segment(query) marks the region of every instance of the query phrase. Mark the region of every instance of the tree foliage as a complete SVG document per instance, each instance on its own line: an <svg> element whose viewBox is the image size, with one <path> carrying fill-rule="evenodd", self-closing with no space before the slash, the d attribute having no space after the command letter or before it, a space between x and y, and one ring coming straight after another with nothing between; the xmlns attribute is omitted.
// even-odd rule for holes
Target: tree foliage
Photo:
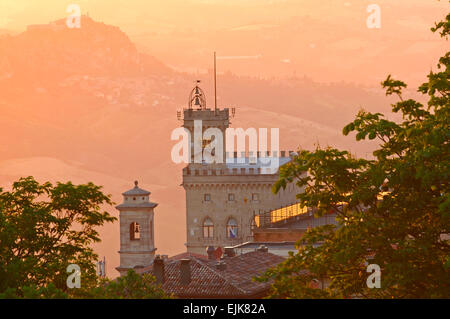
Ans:
<svg viewBox="0 0 450 319"><path fill-rule="evenodd" d="M130 269L126 275L113 280L104 280L100 281L97 287L85 290L77 291L77 295L82 298L105 299L167 299L172 297L166 294L156 282L155 277L149 274L137 274L134 270Z"/></svg>
<svg viewBox="0 0 450 319"><path fill-rule="evenodd" d="M62 299L66 298L121 299L169 298L159 286L155 284L155 278L149 274L139 275L131 269L126 276L111 280L97 277L95 265L98 258L90 244L100 241L99 234L96 228L108 222L117 220L101 207L112 204L110 196L102 193L101 187L90 183L83 185L74 185L70 182L66 183L59 183L55 186L50 183L39 184L33 177L26 177L14 183L10 192L0 189L0 298L21 298L32 299L53 298ZM69 275L66 271L69 264L76 264L80 267L81 288L68 288L66 282Z"/></svg>
<svg viewBox="0 0 450 319"><path fill-rule="evenodd" d="M382 114L360 111L353 122L344 127L343 134L356 133L356 140L379 140L379 147L373 152L374 160L357 159L348 152L330 148L311 151L303 150L289 163L280 169L280 177L273 189L275 193L291 182L305 190L296 196L304 206L317 208L317 214L322 215L330 210L337 211L338 226L330 225L310 229L299 243L299 250L280 265L266 272L259 280L273 280L271 297L282 298L339 298L356 297L379 298L450 298L450 206L449 183L450 151L449 147L450 125L450 51L439 60L438 72L430 72L427 80L417 90L429 99L427 106L412 99L405 99L402 93L407 84L389 77L382 83L387 95L396 95L400 101L392 105L392 111L403 115L400 123L387 120ZM367 264L378 264L381 269L381 288L367 288L366 279L370 274L366 272ZM450 13L445 21L437 23L432 30L447 39L450 32ZM329 284L322 290L312 284L315 279L327 279Z"/></svg>
<svg viewBox="0 0 450 319"><path fill-rule="evenodd" d="M100 187L91 183L83 185L74 185L70 182L53 185L49 183L40 184L33 177L27 177L13 183L11 192L0 189L0 292L5 296L13 293L20 297L33 295L40 296L63 296L68 290L66 283L67 275L66 269L69 264L76 264L80 267L84 286L95 285L97 280L95 265L98 256L94 252L90 244L101 241L96 228L107 222L112 222L117 219L102 209L102 205L108 205L112 204L109 196L103 194Z"/></svg>

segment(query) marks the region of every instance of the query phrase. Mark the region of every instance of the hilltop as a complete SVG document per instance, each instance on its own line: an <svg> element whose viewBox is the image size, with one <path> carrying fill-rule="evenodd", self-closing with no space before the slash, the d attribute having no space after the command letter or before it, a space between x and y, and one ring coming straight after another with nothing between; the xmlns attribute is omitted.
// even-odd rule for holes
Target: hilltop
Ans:
<svg viewBox="0 0 450 319"><path fill-rule="evenodd" d="M168 74L172 70L151 56L146 54L139 53L126 34L117 27L97 22L86 16L81 16L81 28L67 28L65 19L58 20L48 24L28 26L26 31L16 35L0 37L0 79L10 78L23 84L28 83L41 83L45 81L53 82L75 75L106 76L134 76L150 74Z"/></svg>

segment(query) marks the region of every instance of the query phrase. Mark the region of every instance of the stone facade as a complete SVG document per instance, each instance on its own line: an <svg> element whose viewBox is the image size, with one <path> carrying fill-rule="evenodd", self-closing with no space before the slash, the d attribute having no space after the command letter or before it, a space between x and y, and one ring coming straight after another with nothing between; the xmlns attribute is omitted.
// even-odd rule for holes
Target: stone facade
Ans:
<svg viewBox="0 0 450 319"><path fill-rule="evenodd" d="M128 270L136 267L144 267L150 265L154 257L156 249L154 243L154 208L158 205L149 201L150 192L139 188L137 182L135 182L135 187L127 192L123 193L124 199L123 203L115 207L120 211L120 252L120 266L116 268L119 272L121 276L127 273Z"/></svg>
<svg viewBox="0 0 450 319"><path fill-rule="evenodd" d="M254 216L259 213L296 202L296 192L294 188L289 188L276 195L272 194L272 186L278 178L277 174L270 175L252 174L245 172L233 175L228 169L221 175L209 175L207 170L205 175L188 174L188 169L184 169L183 183L186 193L187 251L195 253L205 253L207 246L233 246L245 242L253 240ZM231 219L237 222L237 231L234 237L230 236L230 226L227 227ZM213 223L212 232L208 231L207 220Z"/></svg>
<svg viewBox="0 0 450 319"><path fill-rule="evenodd" d="M202 120L202 133L209 128L218 128L223 134L224 163L194 163L194 150L191 141L191 162L183 170L183 184L186 194L186 214L187 240L186 244L188 252L205 254L207 246L233 246L245 242L253 240L254 215L266 211L295 203L297 190L290 186L287 190L275 195L271 191L273 184L278 180L278 171L274 174L262 174L262 164L255 163L243 154L239 157L239 162L235 151L232 157L226 153L226 130L230 124L228 108L212 110L203 105L197 109L191 107L183 110L183 127L187 129L194 138L200 138L194 136L194 120ZM283 152L279 154L272 152L271 157L277 157L281 166L290 161L290 157ZM209 141L204 141L201 136L203 148ZM181 111L179 116L181 120Z"/></svg>

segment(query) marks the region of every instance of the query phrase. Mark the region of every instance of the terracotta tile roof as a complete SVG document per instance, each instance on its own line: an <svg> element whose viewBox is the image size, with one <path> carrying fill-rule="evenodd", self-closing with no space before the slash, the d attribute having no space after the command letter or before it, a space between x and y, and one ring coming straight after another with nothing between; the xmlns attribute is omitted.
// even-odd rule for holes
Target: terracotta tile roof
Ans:
<svg viewBox="0 0 450 319"><path fill-rule="evenodd" d="M208 261L208 256L199 254L198 253L184 252L177 255L175 255L169 258L169 260L179 260L193 257L201 260Z"/></svg>
<svg viewBox="0 0 450 319"><path fill-rule="evenodd" d="M191 272L191 282L187 285L183 285L181 282L181 276L180 267L181 261L177 260L166 264L165 271L165 281L162 287L166 292L169 292L179 297L206 297L217 298L243 295L245 291L242 291L230 283L211 267L196 258L191 258L190 264Z"/></svg>
<svg viewBox="0 0 450 319"><path fill-rule="evenodd" d="M226 269L219 272L227 279L227 280L237 287L244 290L249 293L259 290L264 290L269 285L266 283L260 283L252 280L253 277L261 275L268 269L284 261L284 258L267 252L253 251L244 254L229 258L225 258L224 261L226 265Z"/></svg>
<svg viewBox="0 0 450 319"><path fill-rule="evenodd" d="M270 284L266 283L261 283L252 281L252 277L262 274L265 270L278 264L284 260L284 258L265 252L257 251L223 259L227 268L220 270L216 268L216 261L209 261L206 256L189 253L185 253L169 258L165 263L165 280L161 287L168 293L171 293L181 298L243 298L254 297L263 293L269 289ZM189 284L183 285L181 281L181 270L180 272L181 259L190 259L191 279ZM152 265L139 270L140 273L153 273Z"/></svg>
<svg viewBox="0 0 450 319"><path fill-rule="evenodd" d="M204 261L208 261L208 257L207 256L195 253L188 252L184 252L179 254L178 254L171 257L166 260L166 265L167 263L168 262L175 261L183 259L188 259L195 258ZM138 273L146 273L150 272L153 268L153 260L152 263L146 267L138 268L133 269Z"/></svg>

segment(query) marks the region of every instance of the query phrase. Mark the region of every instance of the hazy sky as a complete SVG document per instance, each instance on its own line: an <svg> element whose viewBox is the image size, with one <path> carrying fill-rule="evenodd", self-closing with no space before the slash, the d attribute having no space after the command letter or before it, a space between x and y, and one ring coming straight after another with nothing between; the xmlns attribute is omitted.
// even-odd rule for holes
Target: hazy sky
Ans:
<svg viewBox="0 0 450 319"><path fill-rule="evenodd" d="M448 1L426 0L359 0L355 1L347 0L323 0L319 1L311 0L77 0L0 0L0 27L4 28L23 29L27 24L36 23L45 23L51 20L61 18L66 15L65 10L70 3L79 4L83 12L88 12L93 16L109 23L116 23L126 25L147 25L151 24L170 27L191 27L206 26L210 27L229 26L234 24L266 22L275 24L288 17L306 15L332 22L349 23L348 19L365 18L365 9L369 4L376 3L389 14L394 10L399 20L415 11L426 15L428 10L437 12L448 7ZM419 25L424 21L418 17L417 21L411 23Z"/></svg>
<svg viewBox="0 0 450 319"><path fill-rule="evenodd" d="M30 24L47 23L67 16L66 9L70 3L79 4L83 13L87 13L96 20L120 27L141 50L153 55L174 68L185 71L205 71L211 67L212 52L217 51L219 56L236 57L220 61L219 71L229 71L240 74L256 76L274 76L307 75L320 81L353 81L369 85L376 83L389 72L418 84L445 49L445 43L429 31L433 23L445 15L449 7L448 1L423 0L320 0L85 0L0 0L0 29L22 31ZM381 29L368 29L366 23L368 17L367 6L373 3L379 5L381 10Z"/></svg>

